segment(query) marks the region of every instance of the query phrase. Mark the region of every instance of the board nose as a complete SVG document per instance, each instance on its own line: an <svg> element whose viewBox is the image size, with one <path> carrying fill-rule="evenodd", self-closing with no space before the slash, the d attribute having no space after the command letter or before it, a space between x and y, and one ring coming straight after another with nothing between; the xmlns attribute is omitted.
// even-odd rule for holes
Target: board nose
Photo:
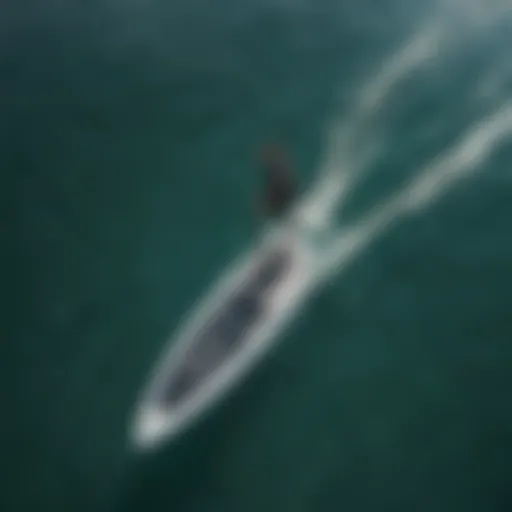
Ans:
<svg viewBox="0 0 512 512"><path fill-rule="evenodd" d="M137 418L131 435L132 439L132 443L137 449L146 450L156 445L165 435L165 431L168 421L168 415L163 411L154 408L145 411L141 411Z"/></svg>

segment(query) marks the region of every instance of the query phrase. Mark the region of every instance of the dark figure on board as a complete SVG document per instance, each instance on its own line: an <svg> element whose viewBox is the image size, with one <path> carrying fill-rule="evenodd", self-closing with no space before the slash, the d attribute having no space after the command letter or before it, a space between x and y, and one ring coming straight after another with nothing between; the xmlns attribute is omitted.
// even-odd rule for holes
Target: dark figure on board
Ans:
<svg viewBox="0 0 512 512"><path fill-rule="evenodd" d="M262 202L260 206L259 212L265 219L282 217L289 209L295 197L295 186L292 174L290 162L281 148L277 145L273 145L265 148L262 153L261 157L264 170L264 184Z"/></svg>

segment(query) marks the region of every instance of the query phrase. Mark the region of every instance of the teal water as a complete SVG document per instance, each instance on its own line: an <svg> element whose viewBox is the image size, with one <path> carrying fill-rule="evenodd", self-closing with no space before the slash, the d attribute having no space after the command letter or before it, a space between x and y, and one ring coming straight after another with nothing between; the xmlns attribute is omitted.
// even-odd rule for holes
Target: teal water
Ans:
<svg viewBox="0 0 512 512"><path fill-rule="evenodd" d="M47 0L43 2L7 2L0 7L2 260L3 390L0 509L15 512L37 508L62 511L333 511L346 510L505 511L511 509L512 357L511 116L505 115L512 90L512 14L505 2L317 1L122 1L70 2ZM259 170L255 156L264 142L281 139L293 156L302 191L307 192L327 170L355 184L340 203L336 220L342 238L346 226L363 226L377 207L414 196L401 188L423 176L454 178L437 189L426 179L422 209L403 211L367 239L350 261L339 258L339 269L282 336L280 345L227 400L177 442L150 456L134 455L125 437L135 399L170 333L211 280L252 240ZM375 104L359 107L376 87ZM358 158L367 159L359 168L349 164ZM355 138L347 145L343 128Z"/></svg>

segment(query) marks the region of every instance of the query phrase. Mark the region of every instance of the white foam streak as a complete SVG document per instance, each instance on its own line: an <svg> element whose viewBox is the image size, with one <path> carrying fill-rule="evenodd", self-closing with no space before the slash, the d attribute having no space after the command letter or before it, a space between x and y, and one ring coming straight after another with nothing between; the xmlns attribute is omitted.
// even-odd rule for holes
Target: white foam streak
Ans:
<svg viewBox="0 0 512 512"><path fill-rule="evenodd" d="M363 117L371 116L398 84L406 78L416 69L436 56L441 46L444 34L442 28L439 24L428 24L404 46L382 65L381 70L374 79L370 80L367 87L363 89L358 107L358 116Z"/></svg>
<svg viewBox="0 0 512 512"><path fill-rule="evenodd" d="M375 209L366 220L348 228L345 234L340 235L326 258L326 267L338 271L378 236L393 222L397 220L403 215L425 207L438 199L459 181L482 169L485 162L499 143L508 135L512 135L512 103L504 106L493 115L481 121L467 133L455 147L426 167L412 183L396 196Z"/></svg>
<svg viewBox="0 0 512 512"><path fill-rule="evenodd" d="M512 20L512 13L509 0L442 0L433 17L413 32L411 38L382 63L380 70L373 76L368 78L355 99L353 108L337 123L331 128L326 152L327 156L320 170L320 179L299 207L300 215L319 225L324 225L331 221L337 207L341 203L351 190L364 176L369 162L374 159L385 144L385 130L379 131L378 121L383 107L391 96L398 93L403 82L414 73L434 60L448 54L453 48L480 30L488 30L494 25Z"/></svg>
<svg viewBox="0 0 512 512"><path fill-rule="evenodd" d="M384 137L376 133L373 125L384 101L416 69L435 56L442 39L443 32L439 25L424 25L424 28L397 52L384 62L380 70L360 92L354 108L342 121L331 128L327 148L327 156L320 172L320 179L299 207L299 215L310 222L319 225L325 225L331 221L337 207L355 185L364 175L364 170L380 151L384 143Z"/></svg>
<svg viewBox="0 0 512 512"><path fill-rule="evenodd" d="M441 57L476 31L487 28L503 20L507 13L512 17L509 0L494 0L489 3L478 0L443 0L436 13L436 17L423 24L406 43L380 66L380 70L363 85L359 92L353 107L330 131L325 160L319 171L320 179L298 207L298 216L314 225L327 227L332 225L337 208L356 185L363 179L386 142L385 130L379 131L379 122L385 103L393 94L397 94L406 79L434 59ZM329 256L331 260L343 259L345 254L362 246L395 217L409 210L426 206L457 180L478 168L489 155L495 145L510 129L512 121L512 107L507 104L500 111L478 123L451 150L435 159L405 190L382 206L375 208L370 218L345 233L342 240Z"/></svg>

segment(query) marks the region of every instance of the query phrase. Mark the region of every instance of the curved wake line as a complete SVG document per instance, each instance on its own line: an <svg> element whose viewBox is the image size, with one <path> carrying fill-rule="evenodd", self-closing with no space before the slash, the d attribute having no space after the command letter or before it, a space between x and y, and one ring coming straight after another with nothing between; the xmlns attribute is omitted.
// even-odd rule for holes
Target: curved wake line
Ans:
<svg viewBox="0 0 512 512"><path fill-rule="evenodd" d="M435 55L442 42L443 33L439 25L427 24L406 44L380 66L380 71L363 85L353 108L342 122L337 123L331 128L327 146L327 157L320 171L321 178L299 207L300 216L317 225L325 226L331 222L338 206L362 178L368 165L378 154L384 145L384 137L375 130L374 126L381 111L384 101L398 89L401 83L413 72Z"/></svg>
<svg viewBox="0 0 512 512"><path fill-rule="evenodd" d="M403 215L413 213L431 204L449 191L455 184L482 169L485 162L491 155L493 151L507 135L512 135L512 101L492 115L477 123L460 141L452 150L446 152L423 169L417 177L396 196L373 210L368 219L349 227L332 245L324 261L325 269L337 273L388 227Z"/></svg>
<svg viewBox="0 0 512 512"><path fill-rule="evenodd" d="M379 66L379 71L365 81L354 100L354 105L341 122L337 122L331 127L327 142L327 155L320 169L320 178L298 208L300 217L315 225L325 227L332 223L337 209L347 196L365 176L370 164L384 148L386 142L385 129L381 122L385 104L390 97L399 93L401 85L415 72L451 51L459 44L479 31L486 30L501 20L505 14L510 12L508 0L495 0L491 2L476 0L443 0L434 18L423 23L413 32L408 42L400 47Z"/></svg>

